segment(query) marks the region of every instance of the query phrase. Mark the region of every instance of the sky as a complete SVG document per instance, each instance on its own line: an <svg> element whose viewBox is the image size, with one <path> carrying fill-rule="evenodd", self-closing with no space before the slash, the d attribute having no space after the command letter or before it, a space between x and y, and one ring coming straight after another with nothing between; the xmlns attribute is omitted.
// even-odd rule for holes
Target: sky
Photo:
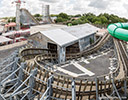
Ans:
<svg viewBox="0 0 128 100"><path fill-rule="evenodd" d="M42 14L42 5L46 5L49 4L50 6L50 13L53 14L57 14L62 12L73 15L78 14L82 14L90 12L95 14L97 15L101 13L105 13L114 14L119 15L117 16L128 18L128 0L23 0L27 3L21 5L22 8L25 8L29 10L32 14L36 14L37 13ZM13 5L12 2L15 0L0 0L0 17L1 17L15 16L15 12L16 8L14 3Z"/></svg>

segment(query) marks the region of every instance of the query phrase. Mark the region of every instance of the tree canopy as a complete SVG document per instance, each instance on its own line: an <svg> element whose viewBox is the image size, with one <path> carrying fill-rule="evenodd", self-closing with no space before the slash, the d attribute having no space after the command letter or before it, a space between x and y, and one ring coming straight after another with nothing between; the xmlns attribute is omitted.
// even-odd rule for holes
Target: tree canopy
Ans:
<svg viewBox="0 0 128 100"><path fill-rule="evenodd" d="M116 15L112 14L105 13L103 14L101 13L100 15L96 16L95 14L91 13L86 13L82 15L78 14L73 16L74 15L70 16L72 15L68 15L65 13L61 13L57 16L56 23L60 22L65 23L67 22L67 26L69 22L70 23L73 25L83 24L86 23L90 23L95 25L106 26L112 23L123 22L127 22L128 20L128 19L124 18L121 18Z"/></svg>

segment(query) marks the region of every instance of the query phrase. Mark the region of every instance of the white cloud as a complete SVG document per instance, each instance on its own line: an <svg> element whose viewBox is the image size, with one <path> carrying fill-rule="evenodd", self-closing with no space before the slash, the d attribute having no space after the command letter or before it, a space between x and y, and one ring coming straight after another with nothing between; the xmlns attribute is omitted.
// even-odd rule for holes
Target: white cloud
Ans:
<svg viewBox="0 0 128 100"><path fill-rule="evenodd" d="M101 13L110 13L115 14L119 16L128 18L127 14L128 12L128 1L126 0L23 0L26 1L25 7L23 3L22 6L29 10L32 14L39 13L41 14L42 12L42 4L49 4L50 6L50 12L53 14L57 14L61 12L64 12L70 14L76 14L80 13L81 14L91 12L97 15ZM7 16L15 16L15 5L12 5L11 2L15 0L1 0L0 5L0 17Z"/></svg>
<svg viewBox="0 0 128 100"><path fill-rule="evenodd" d="M89 6L94 8L103 9L103 10L106 9L109 4L110 3L106 0L94 0L90 2Z"/></svg>
<svg viewBox="0 0 128 100"><path fill-rule="evenodd" d="M55 3L60 1L58 0L39 0L42 1L50 3Z"/></svg>

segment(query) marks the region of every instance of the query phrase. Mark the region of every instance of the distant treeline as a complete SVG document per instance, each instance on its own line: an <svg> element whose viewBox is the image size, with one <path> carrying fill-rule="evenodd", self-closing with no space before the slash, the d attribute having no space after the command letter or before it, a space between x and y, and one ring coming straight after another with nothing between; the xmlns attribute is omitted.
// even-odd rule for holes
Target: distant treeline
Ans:
<svg viewBox="0 0 128 100"><path fill-rule="evenodd" d="M49 15L52 17L56 17L55 22L56 23L58 23L70 25L75 25L88 23L101 27L99 26L104 27L105 27L109 25L111 23L124 22L128 22L128 19L119 17L119 16L113 14L109 14L107 13L101 14L97 16L95 14L91 13L82 14L81 16L81 14L73 15L69 15L65 13L59 13L61 14L56 15L58 14L53 14ZM44 15L36 14L32 16L34 16L38 21L41 21L42 20L42 16ZM8 19L8 22L15 22L15 17L5 17L5 19Z"/></svg>
<svg viewBox="0 0 128 100"><path fill-rule="evenodd" d="M74 15L68 15L65 13L59 13L61 14L57 15L57 18L55 22L58 23L62 22L63 23L67 24L72 23L70 24L75 25L87 23L93 24L98 26L102 26L105 27L112 23L123 22L128 22L128 19L119 17L117 15L105 13L103 14L101 14L97 16L96 15L92 13L87 13L82 15L80 14L72 16Z"/></svg>

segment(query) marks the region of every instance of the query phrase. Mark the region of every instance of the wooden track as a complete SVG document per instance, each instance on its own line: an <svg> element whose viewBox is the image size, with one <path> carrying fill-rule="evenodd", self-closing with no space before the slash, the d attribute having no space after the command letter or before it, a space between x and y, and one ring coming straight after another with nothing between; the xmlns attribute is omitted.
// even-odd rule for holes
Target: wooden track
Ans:
<svg viewBox="0 0 128 100"><path fill-rule="evenodd" d="M49 66L49 68L46 68L45 65L47 65L46 60L52 60L57 59L57 54L52 54L51 55L50 50L45 49L31 48L26 48L21 50L19 54L19 55L22 59L22 61L31 60L29 59L34 59L34 63L33 64L29 62L27 65L26 72L26 77L27 79L27 74L30 73L31 70L35 68L38 68L38 73L35 79L36 79L36 85L34 89L41 92L42 93L44 93L47 87L47 84L45 83L52 74L54 76L53 89L53 97L64 99L70 99L72 98L71 89L71 83L73 79L75 80L76 90L76 94L77 100L85 100L89 99L89 100L94 98L95 100L96 94L96 85L97 83L97 87L99 96L100 96L103 94L110 93L112 89L112 81L111 79L113 75L114 77L114 82L117 89L121 88L124 81L127 77L128 73L127 72L128 64L127 62L128 60L125 48L124 47L123 43L118 41L119 40L114 39L114 42L116 50L118 61L118 65L115 71L109 74L91 78L83 79L85 78L77 78L71 77L57 73L50 69L53 66ZM106 34L95 46L86 50L81 53L68 55L66 56L67 60L69 59L78 58L82 57L97 51L100 47L102 47L105 42L109 39L110 35ZM43 61L44 63L44 65L40 65L39 61ZM106 76L110 77L108 78L110 79L106 79ZM38 98L42 97L40 96L42 95L38 95ZM46 81L44 82L42 81Z"/></svg>

